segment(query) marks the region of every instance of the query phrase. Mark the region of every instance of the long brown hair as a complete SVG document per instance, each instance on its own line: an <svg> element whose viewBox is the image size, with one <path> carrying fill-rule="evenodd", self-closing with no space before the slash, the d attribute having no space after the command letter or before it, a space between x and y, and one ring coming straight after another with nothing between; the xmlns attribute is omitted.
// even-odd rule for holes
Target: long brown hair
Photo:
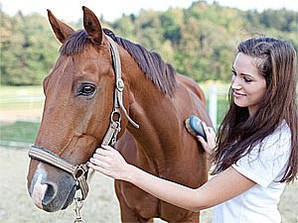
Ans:
<svg viewBox="0 0 298 223"><path fill-rule="evenodd" d="M285 173L279 182L290 182L297 178L298 146L297 128L298 130L296 96L296 80L297 82L296 72L297 62L295 48L288 42L269 37L261 37L259 38L253 38L240 43L237 50L242 53L258 59L256 65L260 74L264 76L266 81L266 92L257 112L253 115L249 116L248 107L239 107L234 103L231 89L230 87L229 94L230 107L222 123L219 128L217 142L217 147L214 152L213 159L215 166L213 174L218 173L226 169L236 162L244 156L250 153L254 146L262 141L265 137L269 135L285 120L291 131L291 152Z"/></svg>

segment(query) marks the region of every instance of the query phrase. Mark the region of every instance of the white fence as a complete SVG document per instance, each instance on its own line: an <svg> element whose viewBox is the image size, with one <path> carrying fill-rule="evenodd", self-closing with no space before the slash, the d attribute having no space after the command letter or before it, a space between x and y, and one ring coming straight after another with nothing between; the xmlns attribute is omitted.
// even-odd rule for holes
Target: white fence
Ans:
<svg viewBox="0 0 298 223"><path fill-rule="evenodd" d="M211 119L213 126L217 129L219 123L217 123L218 108L217 103L218 105L218 95L226 95L227 93L227 91L225 90L218 90L217 86L215 85L210 85L209 87L208 94L209 102L208 109L209 115Z"/></svg>

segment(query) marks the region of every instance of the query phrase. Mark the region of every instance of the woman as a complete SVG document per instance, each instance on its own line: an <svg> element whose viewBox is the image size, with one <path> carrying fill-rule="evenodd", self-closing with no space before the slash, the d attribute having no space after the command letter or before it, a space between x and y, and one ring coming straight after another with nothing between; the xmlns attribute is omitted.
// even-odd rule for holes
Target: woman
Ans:
<svg viewBox="0 0 298 223"><path fill-rule="evenodd" d="M198 137L204 148L210 155L215 165L213 174L217 174L202 186L196 189L189 188L182 185L159 178L143 171L127 163L117 151L110 147L98 149L88 164L88 166L108 176L132 183L149 193L161 199L180 207L195 211L215 206L214 211L213 222L229 223L234 222L256 222L269 223L281 221L277 206L286 182L290 182L297 178L297 130L298 126L296 100L296 53L290 43L273 38L264 37L250 39L239 44L237 54L232 69L233 77L230 92L230 107L219 129L217 141L215 145L215 134L211 128L204 126L207 137L207 143L203 138Z"/></svg>

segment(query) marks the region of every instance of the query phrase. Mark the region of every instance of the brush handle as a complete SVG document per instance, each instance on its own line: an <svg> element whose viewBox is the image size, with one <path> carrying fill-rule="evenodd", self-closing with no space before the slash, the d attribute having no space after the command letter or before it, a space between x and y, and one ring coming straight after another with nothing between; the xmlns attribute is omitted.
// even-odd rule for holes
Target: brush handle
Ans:
<svg viewBox="0 0 298 223"><path fill-rule="evenodd" d="M189 118L189 126L195 133L195 134L200 136L204 138L205 141L207 141L206 135L204 130L202 122L197 116L193 115L192 114Z"/></svg>

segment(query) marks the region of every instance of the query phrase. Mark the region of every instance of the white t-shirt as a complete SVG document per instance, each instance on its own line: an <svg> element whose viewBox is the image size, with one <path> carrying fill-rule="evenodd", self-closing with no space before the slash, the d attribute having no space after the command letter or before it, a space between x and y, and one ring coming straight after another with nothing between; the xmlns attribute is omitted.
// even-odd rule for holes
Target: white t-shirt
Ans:
<svg viewBox="0 0 298 223"><path fill-rule="evenodd" d="M254 181L256 184L247 191L225 202L214 207L213 214L213 223L281 223L281 218L277 207L280 200L280 197L285 187L285 183L280 183L278 182L284 174L291 150L291 132L289 127L284 120L279 127L270 135L265 138L262 142L255 146L251 152L237 161L232 167L241 174Z"/></svg>

